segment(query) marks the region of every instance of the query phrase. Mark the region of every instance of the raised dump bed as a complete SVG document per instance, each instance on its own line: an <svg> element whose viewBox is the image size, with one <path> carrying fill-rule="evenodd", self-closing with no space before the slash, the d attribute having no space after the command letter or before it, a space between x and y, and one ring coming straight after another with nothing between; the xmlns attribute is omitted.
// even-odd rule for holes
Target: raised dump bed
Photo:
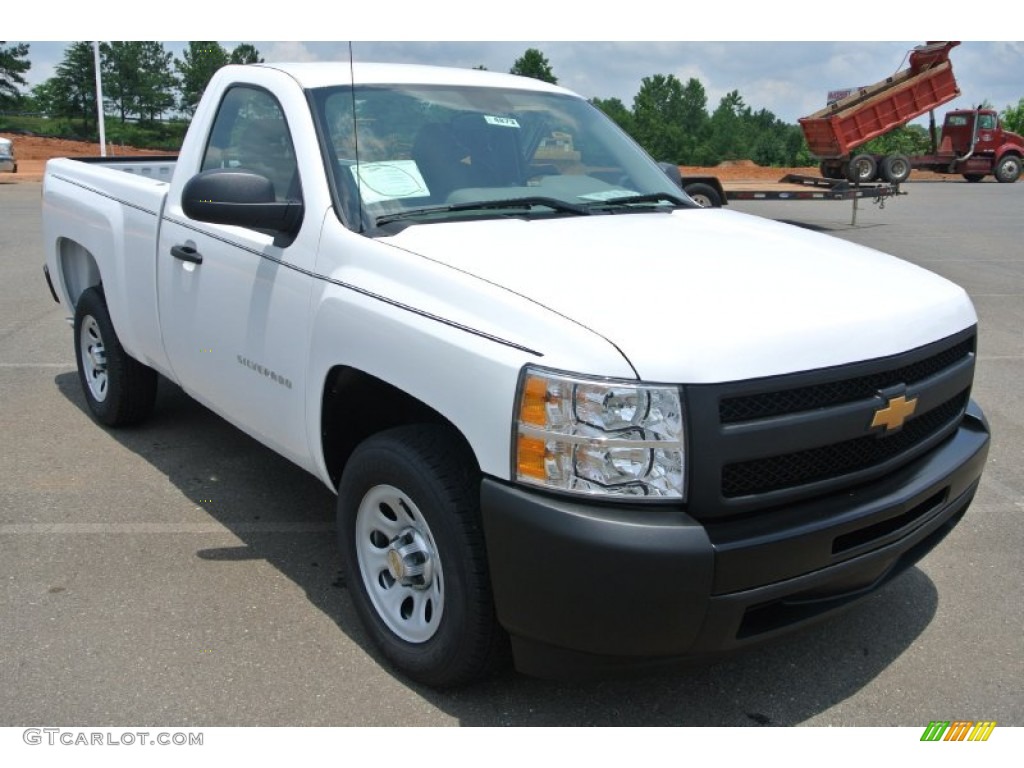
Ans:
<svg viewBox="0 0 1024 768"><path fill-rule="evenodd" d="M959 42L940 42L919 46L911 52L909 68L871 86L861 89L813 114L799 120L811 152L821 158L843 158L862 145L952 100L960 94L949 59L949 52Z"/></svg>

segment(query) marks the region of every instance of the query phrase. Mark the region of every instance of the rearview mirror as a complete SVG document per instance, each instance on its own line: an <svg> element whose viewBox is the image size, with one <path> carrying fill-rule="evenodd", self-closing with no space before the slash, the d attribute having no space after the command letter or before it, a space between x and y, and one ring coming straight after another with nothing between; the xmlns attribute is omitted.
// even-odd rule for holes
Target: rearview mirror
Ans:
<svg viewBox="0 0 1024 768"><path fill-rule="evenodd" d="M280 233L293 234L297 232L301 224L304 209L301 201L276 201L272 182L264 176L247 171L231 169L212 169L193 176L185 185L182 195L182 209L189 218L204 222L240 226L272 234Z"/></svg>

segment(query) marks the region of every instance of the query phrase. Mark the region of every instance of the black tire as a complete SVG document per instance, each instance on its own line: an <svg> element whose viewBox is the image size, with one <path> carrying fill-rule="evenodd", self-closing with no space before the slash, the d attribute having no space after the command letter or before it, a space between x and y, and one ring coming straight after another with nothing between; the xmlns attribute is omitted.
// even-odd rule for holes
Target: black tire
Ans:
<svg viewBox="0 0 1024 768"><path fill-rule="evenodd" d="M994 170L995 179L1002 183L1012 183L1017 181L1021 174L1022 168L1022 160L1020 156L1014 155L1006 155L998 161Z"/></svg>
<svg viewBox="0 0 1024 768"><path fill-rule="evenodd" d="M873 180L877 171L877 162L873 156L865 154L861 154L853 157L846 166L845 173L847 180L854 183L867 183Z"/></svg>
<svg viewBox="0 0 1024 768"><path fill-rule="evenodd" d="M975 183L980 182L984 178L984 174L966 174L966 173L962 175L967 181L971 183Z"/></svg>
<svg viewBox="0 0 1024 768"><path fill-rule="evenodd" d="M881 164L881 177L886 181L893 184L900 184L904 182L909 178L912 168L909 158L902 155L888 155L883 160Z"/></svg>
<svg viewBox="0 0 1024 768"><path fill-rule="evenodd" d="M840 179L844 178L843 163L837 160L824 160L819 163L819 172L823 178L832 179Z"/></svg>
<svg viewBox="0 0 1024 768"><path fill-rule="evenodd" d="M688 196L701 207L708 208L717 208L722 206L722 201L721 197L716 189L709 185L701 183L685 184L684 190Z"/></svg>
<svg viewBox="0 0 1024 768"><path fill-rule="evenodd" d="M464 685L490 675L509 659L508 641L495 616L479 509L480 479L474 459L460 439L443 426L417 425L391 429L370 437L357 447L346 465L338 490L337 529L346 581L358 613L374 644L397 669L415 681L436 687Z"/></svg>
<svg viewBox="0 0 1024 768"><path fill-rule="evenodd" d="M102 291L96 286L82 292L76 307L74 329L75 349L79 378L87 404L94 417L101 423L112 427L136 424L146 419L153 410L157 387L157 375L155 371L132 358L124 350L114 329Z"/></svg>

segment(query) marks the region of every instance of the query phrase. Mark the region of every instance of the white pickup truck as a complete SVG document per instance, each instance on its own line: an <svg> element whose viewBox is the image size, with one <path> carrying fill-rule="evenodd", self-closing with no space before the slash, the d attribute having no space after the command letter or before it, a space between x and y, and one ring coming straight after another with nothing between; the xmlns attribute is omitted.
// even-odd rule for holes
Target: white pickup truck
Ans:
<svg viewBox="0 0 1024 768"><path fill-rule="evenodd" d="M111 427L143 420L152 409L158 374L336 490L340 553L354 605L385 656L408 677L441 687L478 679L512 656L519 670L542 676L583 675L675 663L748 646L819 619L878 587L926 554L964 515L979 483L989 444L988 423L970 397L976 357L977 315L962 288L911 264L837 239L727 210L700 208L630 139L583 98L556 86L497 73L349 63L225 67L211 80L176 160L50 161L42 192L47 281L74 323L74 347L85 397L97 421Z"/></svg>

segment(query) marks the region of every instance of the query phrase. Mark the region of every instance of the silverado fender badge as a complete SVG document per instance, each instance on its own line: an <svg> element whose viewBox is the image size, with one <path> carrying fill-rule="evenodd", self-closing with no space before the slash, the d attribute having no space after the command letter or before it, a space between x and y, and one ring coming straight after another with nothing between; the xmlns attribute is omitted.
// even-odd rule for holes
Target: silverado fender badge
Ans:
<svg viewBox="0 0 1024 768"><path fill-rule="evenodd" d="M901 428L906 420L915 412L918 399L914 398L909 400L903 395L890 398L885 406L875 411L871 426L873 428L884 426L887 434Z"/></svg>

